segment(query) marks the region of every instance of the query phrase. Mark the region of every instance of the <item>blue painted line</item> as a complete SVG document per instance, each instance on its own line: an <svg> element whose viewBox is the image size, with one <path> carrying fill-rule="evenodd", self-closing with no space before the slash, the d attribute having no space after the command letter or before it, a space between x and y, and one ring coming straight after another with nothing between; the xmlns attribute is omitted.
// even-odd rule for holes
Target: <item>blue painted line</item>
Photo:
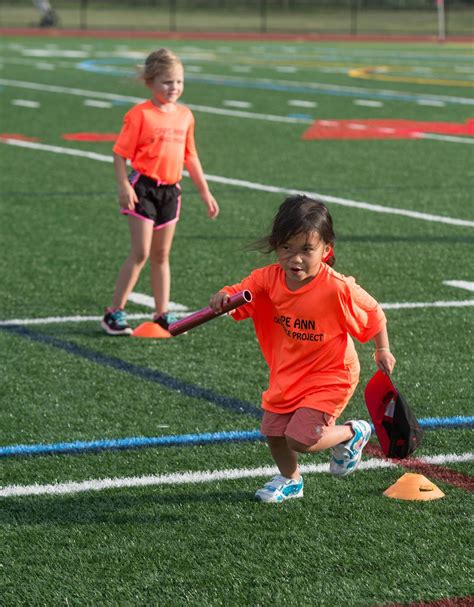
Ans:
<svg viewBox="0 0 474 607"><path fill-rule="evenodd" d="M121 439L65 442L53 444L36 444L28 445L22 444L0 447L0 457L27 456L35 456L59 454L76 454L99 451L178 446L182 447L215 443L246 442L261 441L266 438L257 430L251 431L232 431L212 433L175 435L156 437L133 437ZM474 426L474 416L455 416L448 418L426 418L419 420L420 425L427 430L436 430L440 428L466 428Z"/></svg>
<svg viewBox="0 0 474 607"><path fill-rule="evenodd" d="M218 394L210 390L172 377L162 372L133 364L114 357L97 352L73 343L64 341L46 334L35 332L19 325L9 325L0 327L1 330L5 330L36 342L57 348L75 356L127 373L136 377L157 383L169 389L190 397L206 401L217 405L229 411L248 415L254 418L262 418L262 410L244 401Z"/></svg>
<svg viewBox="0 0 474 607"><path fill-rule="evenodd" d="M230 431L224 432L196 434L174 435L158 437L135 437L122 439L66 442L53 444L13 445L0 448L0 457L25 456L60 454L75 454L87 452L94 452L108 450L118 450L157 447L202 445L212 443L246 442L248 441L265 440L259 431Z"/></svg>

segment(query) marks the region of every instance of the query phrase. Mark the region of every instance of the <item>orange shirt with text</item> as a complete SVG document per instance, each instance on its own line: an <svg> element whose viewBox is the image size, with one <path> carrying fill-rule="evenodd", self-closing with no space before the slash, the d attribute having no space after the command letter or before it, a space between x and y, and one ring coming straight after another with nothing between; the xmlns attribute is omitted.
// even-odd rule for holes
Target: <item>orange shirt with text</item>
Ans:
<svg viewBox="0 0 474 607"><path fill-rule="evenodd" d="M182 176L183 166L188 158L197 154L194 138L194 118L192 112L185 106L177 104L173 112L164 112L149 100L133 107L125 115L122 128L112 151L125 158L130 159L133 169L149 177L166 184L174 184L179 182Z"/></svg>
<svg viewBox="0 0 474 607"><path fill-rule="evenodd" d="M312 281L295 291L288 290L284 272L278 263L254 271L241 282L223 289L230 295L245 289L252 291L253 301L231 312L235 320L252 319L261 349L270 371L269 386L262 396L262 408L275 413L289 413L300 407L313 408L338 417L353 394L359 378L359 362L351 336L362 342L368 341L384 328L386 320L380 305L351 278L338 273L322 262L320 272Z"/></svg>

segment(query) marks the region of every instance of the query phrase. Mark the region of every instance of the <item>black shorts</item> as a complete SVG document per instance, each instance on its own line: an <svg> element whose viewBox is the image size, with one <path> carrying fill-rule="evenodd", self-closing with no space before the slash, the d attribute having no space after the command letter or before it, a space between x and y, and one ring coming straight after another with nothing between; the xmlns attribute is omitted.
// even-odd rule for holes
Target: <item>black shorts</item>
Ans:
<svg viewBox="0 0 474 607"><path fill-rule="evenodd" d="M135 171L129 175L129 180L137 195L138 200L133 210L121 209L122 214L134 216L146 221L153 221L155 231L179 220L181 200L181 189L179 185L158 184L156 180L150 178Z"/></svg>

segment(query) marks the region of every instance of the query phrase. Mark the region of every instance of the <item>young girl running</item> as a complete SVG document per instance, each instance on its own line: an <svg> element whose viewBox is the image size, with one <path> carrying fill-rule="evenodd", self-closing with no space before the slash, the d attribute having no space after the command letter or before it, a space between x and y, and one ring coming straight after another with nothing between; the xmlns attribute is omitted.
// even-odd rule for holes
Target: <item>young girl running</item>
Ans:
<svg viewBox="0 0 474 607"><path fill-rule="evenodd" d="M225 288L211 297L210 305L218 312L233 294L247 288L253 295L253 301L233 311L233 317L237 320L252 318L260 347L270 370L269 386L262 396L263 417L261 431L267 438L271 453L280 473L256 492L256 498L264 502L281 502L288 499L303 497L303 480L298 467L298 453L312 453L331 448L330 472L337 476L345 476L355 471L361 459L362 451L370 437L371 427L365 420L351 420L342 425L334 425L352 396L358 382L360 368L352 337L362 342L374 339L376 364L384 373L391 373L396 361L390 351L384 313L378 303L351 278L335 272L331 267L335 261L333 250L335 238L331 216L324 204L303 195L285 199L277 212L270 235L258 243L268 252L275 251L279 262L254 271L240 283Z"/></svg>
<svg viewBox="0 0 474 607"><path fill-rule="evenodd" d="M177 103L183 92L183 64L170 50L161 49L150 54L146 60L142 77L151 92L151 99L137 105L126 113L122 129L114 146L114 163L121 213L127 215L131 239L131 250L119 273L111 306L107 308L100 326L110 335L130 335L132 330L127 321L124 309L129 295L136 283L146 261L150 256L152 290L155 301L154 321L166 329L173 320L168 313L170 290L170 278L169 255L177 222L179 218L181 189L179 185L184 164L196 186L211 218L216 218L219 212L218 204L209 190L196 149L194 138L194 118L192 112L186 107ZM127 177L126 159L130 159L133 170Z"/></svg>

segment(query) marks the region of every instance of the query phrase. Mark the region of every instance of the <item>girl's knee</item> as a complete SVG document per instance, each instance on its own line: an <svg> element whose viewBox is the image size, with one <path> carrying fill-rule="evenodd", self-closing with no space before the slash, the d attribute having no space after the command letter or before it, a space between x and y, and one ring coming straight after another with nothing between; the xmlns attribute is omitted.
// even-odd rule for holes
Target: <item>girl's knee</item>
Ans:
<svg viewBox="0 0 474 607"><path fill-rule="evenodd" d="M132 251L129 258L132 263L137 266L143 266L146 262L149 256L147 251L138 249L136 250L132 250Z"/></svg>
<svg viewBox="0 0 474 607"><path fill-rule="evenodd" d="M169 263L170 248L164 249L156 249L152 250L150 254L151 262L157 265L161 265Z"/></svg>
<svg viewBox="0 0 474 607"><path fill-rule="evenodd" d="M286 442L288 447L294 451L301 453L305 453L309 451L311 449L311 445L306 445L289 436L286 436Z"/></svg>

